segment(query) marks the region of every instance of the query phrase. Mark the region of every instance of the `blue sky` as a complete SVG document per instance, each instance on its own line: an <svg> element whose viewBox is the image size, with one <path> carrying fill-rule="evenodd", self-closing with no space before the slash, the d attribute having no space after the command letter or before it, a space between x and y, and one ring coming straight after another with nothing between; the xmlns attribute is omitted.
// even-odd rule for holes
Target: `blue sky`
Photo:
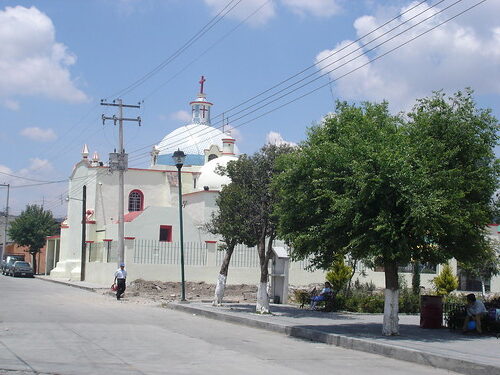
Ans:
<svg viewBox="0 0 500 375"><path fill-rule="evenodd" d="M12 213L19 214L27 203L43 203L58 216L64 215L67 183L24 187L15 186L67 179L85 143L104 160L117 144L117 129L110 123L102 126L101 115L113 116L115 110L99 106L100 98L111 100L124 89L165 61L195 35L227 4L235 7L174 59L142 84L120 96L127 103L143 102L141 110L126 110L127 117L142 116L142 127L130 123L125 126L125 143L134 167L148 166L150 146L184 123L190 112L189 103L198 92L200 75L206 76L205 91L214 104L212 117L237 106L228 116L241 152L253 153L269 140L299 142L304 139L307 127L332 110L335 99L357 102L389 100L392 111L408 110L418 97L430 95L433 90L443 89L450 92L469 86L475 90L479 106L492 108L494 115L500 117L500 1L489 0L440 26L442 22L476 4L481 0L450 0L418 2L394 0L156 0L78 0L16 1L0 0L0 182L12 184L10 206ZM260 110L252 109L249 116L234 120L243 115L241 103L316 63L318 64L298 77L320 78ZM401 17L357 42L352 42L406 10ZM392 52L393 48L431 28L435 30ZM320 86L324 87L282 108L277 107ZM0 208L5 207L5 189L0 189ZM273 112L247 123L251 119L276 108ZM284 93L283 86L268 94ZM397 33L402 34L376 47Z"/></svg>

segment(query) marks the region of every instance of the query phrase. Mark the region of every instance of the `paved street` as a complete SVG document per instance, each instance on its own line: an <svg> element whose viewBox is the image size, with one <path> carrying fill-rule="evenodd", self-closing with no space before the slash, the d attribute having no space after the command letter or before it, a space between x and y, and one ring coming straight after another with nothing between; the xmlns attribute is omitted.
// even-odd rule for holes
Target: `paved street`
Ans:
<svg viewBox="0 0 500 375"><path fill-rule="evenodd" d="M166 374L205 374L210 371L227 374L292 374L315 373L356 374L445 374L450 372L403 362L379 356L291 338L274 333L208 319L170 310L123 301L119 302L109 296L35 279L23 279L0 276L2 299L0 306L0 374Z"/></svg>

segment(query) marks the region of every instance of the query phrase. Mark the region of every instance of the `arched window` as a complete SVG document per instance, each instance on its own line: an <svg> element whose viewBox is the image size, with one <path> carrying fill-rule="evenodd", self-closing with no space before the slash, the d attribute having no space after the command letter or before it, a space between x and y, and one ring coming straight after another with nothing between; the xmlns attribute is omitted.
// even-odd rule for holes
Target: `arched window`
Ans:
<svg viewBox="0 0 500 375"><path fill-rule="evenodd" d="M143 193L139 190L132 190L129 195L128 206L128 210L129 212L136 211L142 211L143 209L144 201L144 197Z"/></svg>
<svg viewBox="0 0 500 375"><path fill-rule="evenodd" d="M208 161L210 161L217 158L219 157L215 154L210 154L208 157Z"/></svg>

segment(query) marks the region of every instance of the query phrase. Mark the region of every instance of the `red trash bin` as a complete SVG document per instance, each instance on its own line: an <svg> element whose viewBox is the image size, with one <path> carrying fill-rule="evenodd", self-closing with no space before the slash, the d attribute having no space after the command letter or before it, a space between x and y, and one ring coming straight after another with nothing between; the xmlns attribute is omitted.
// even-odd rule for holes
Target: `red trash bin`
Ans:
<svg viewBox="0 0 500 375"><path fill-rule="evenodd" d="M442 296L421 295L420 312L420 328L427 328L436 329L442 327L443 313Z"/></svg>

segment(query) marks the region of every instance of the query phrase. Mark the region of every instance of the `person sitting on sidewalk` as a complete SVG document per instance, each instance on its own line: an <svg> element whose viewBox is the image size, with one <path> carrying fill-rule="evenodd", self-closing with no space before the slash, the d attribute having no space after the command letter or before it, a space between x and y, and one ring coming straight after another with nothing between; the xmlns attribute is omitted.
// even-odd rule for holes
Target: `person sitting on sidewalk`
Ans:
<svg viewBox="0 0 500 375"><path fill-rule="evenodd" d="M471 293L467 295L468 304L466 308L467 315L464 321L463 332L466 333L468 328L468 324L470 321L474 321L476 325L476 329L478 333L482 333L481 322L481 318L488 313L487 312L484 303L476 299L475 295Z"/></svg>
<svg viewBox="0 0 500 375"><path fill-rule="evenodd" d="M328 281L324 283L324 287L318 295L311 298L311 307L310 305L311 310L315 310L317 303L321 301L325 301L328 295L332 294L333 291L331 287L331 285Z"/></svg>

